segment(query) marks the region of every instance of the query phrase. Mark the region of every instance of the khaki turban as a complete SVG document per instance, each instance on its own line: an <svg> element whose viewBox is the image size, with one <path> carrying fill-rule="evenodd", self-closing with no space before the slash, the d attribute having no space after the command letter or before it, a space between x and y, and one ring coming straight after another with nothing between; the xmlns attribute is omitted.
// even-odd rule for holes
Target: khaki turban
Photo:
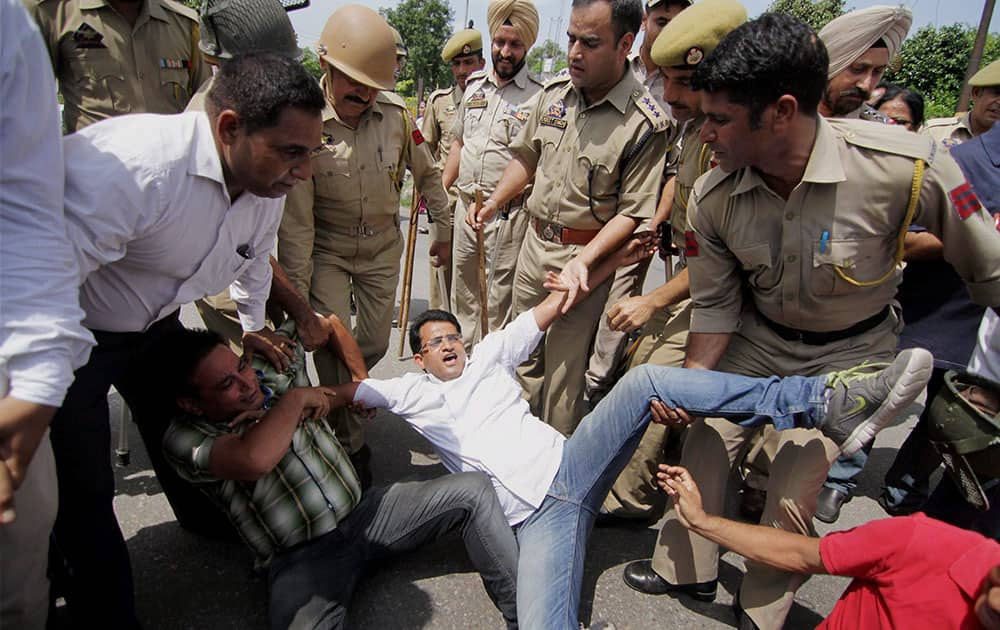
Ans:
<svg viewBox="0 0 1000 630"><path fill-rule="evenodd" d="M829 57L828 78L832 78L844 70L876 43L880 38L884 41L891 59L898 53L912 23L912 12L906 7L880 5L850 12L831 21L819 32L819 36L826 46Z"/></svg>
<svg viewBox="0 0 1000 630"><path fill-rule="evenodd" d="M509 22L527 48L532 47L537 38L538 33L539 17L537 9L531 0L493 0L488 7L487 19L490 35L495 34L500 27Z"/></svg>

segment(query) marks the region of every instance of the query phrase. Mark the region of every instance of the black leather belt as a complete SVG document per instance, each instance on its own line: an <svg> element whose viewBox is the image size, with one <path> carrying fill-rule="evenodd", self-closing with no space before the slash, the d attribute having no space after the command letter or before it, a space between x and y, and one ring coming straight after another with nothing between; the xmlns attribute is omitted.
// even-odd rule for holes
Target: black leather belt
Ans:
<svg viewBox="0 0 1000 630"><path fill-rule="evenodd" d="M891 310L887 305L882 311L847 328L838 331L818 332L800 330L784 326L773 321L758 312L759 318L780 337L788 341L796 341L808 345L814 345L818 346L846 339L868 331L880 324L888 317Z"/></svg>

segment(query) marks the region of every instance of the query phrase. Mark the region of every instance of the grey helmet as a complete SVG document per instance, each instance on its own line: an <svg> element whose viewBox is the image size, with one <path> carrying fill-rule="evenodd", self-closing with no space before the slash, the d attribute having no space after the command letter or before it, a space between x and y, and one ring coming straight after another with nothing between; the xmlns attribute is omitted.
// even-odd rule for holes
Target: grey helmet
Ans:
<svg viewBox="0 0 1000 630"><path fill-rule="evenodd" d="M200 30L199 48L204 55L220 59L228 59L236 55L251 52L270 52L298 60L302 59L303 51L298 47L295 33L286 12L278 0L204 0L199 12Z"/></svg>

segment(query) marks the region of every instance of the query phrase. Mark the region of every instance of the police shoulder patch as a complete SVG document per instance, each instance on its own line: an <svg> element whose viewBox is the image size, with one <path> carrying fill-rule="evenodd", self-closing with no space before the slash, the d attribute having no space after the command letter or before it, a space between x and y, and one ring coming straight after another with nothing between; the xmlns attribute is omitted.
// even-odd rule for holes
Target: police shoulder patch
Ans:
<svg viewBox="0 0 1000 630"><path fill-rule="evenodd" d="M632 100L643 114L652 124L655 131L661 131L667 129L670 124L670 117L647 91L640 91L635 93Z"/></svg>
<svg viewBox="0 0 1000 630"><path fill-rule="evenodd" d="M432 103L436 100L442 97L449 96L452 92L454 90L454 86L451 87L438 89L432 92L428 98L428 103Z"/></svg>
<svg viewBox="0 0 1000 630"><path fill-rule="evenodd" d="M198 21L198 15L197 11L187 6L180 2L176 2L175 0L162 0L161 3L163 7L173 12L181 15L192 20L197 23Z"/></svg>

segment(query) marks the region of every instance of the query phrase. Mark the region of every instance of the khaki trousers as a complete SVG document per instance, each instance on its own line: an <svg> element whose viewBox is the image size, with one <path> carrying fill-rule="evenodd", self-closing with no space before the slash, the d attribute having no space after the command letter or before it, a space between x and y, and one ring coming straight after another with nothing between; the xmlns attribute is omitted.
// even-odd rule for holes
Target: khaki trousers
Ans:
<svg viewBox="0 0 1000 630"><path fill-rule="evenodd" d="M672 438L679 439L678 433L663 425L650 422L635 452L615 482L603 505L604 512L628 518L653 518L663 509L665 495L653 484L658 465L665 462L666 449ZM629 363L629 369L644 364L679 367L683 364L686 352L691 306L690 300L686 300L669 308L658 311L646 326L647 333L641 337Z"/></svg>
<svg viewBox="0 0 1000 630"><path fill-rule="evenodd" d="M17 517L13 523L0 526L0 629L43 630L46 626L49 602L49 580L47 575L49 536L56 519L58 494L55 461L47 430L28 467L24 481L14 495Z"/></svg>
<svg viewBox="0 0 1000 630"><path fill-rule="evenodd" d="M451 311L452 271L452 262L450 257L448 262L442 266L436 267L428 262L429 277L429 308ZM449 210L454 216L455 204L455 197L449 193ZM445 290L442 296L442 285Z"/></svg>
<svg viewBox="0 0 1000 630"><path fill-rule="evenodd" d="M753 376L817 375L854 366L864 361L889 361L894 355L901 323L895 312L884 322L861 335L822 346L813 346L783 340L758 319L753 310L743 312L741 330L734 335L718 369ZM767 488L768 497L760 523L811 536L816 536L812 522L817 496L832 462L839 454L839 449L816 429L795 429L780 432ZM693 423L688 430L682 456L682 465L688 468L699 485L706 513L721 514L724 508L725 496L732 467L755 431L721 419L707 418ZM672 512L661 530L653 556L653 569L670 583L682 584L712 580L718 577L719 549L717 545L688 531ZM776 629L782 626L793 601L795 591L808 577L780 571L749 561L740 592L741 605L762 630Z"/></svg>
<svg viewBox="0 0 1000 630"><path fill-rule="evenodd" d="M626 350L627 333L610 330L606 314L616 303L629 297L640 295L651 260L647 259L621 268L616 271L612 285L600 319L586 375L587 398L591 400L598 400L610 390L613 385Z"/></svg>
<svg viewBox="0 0 1000 630"><path fill-rule="evenodd" d="M232 350L239 355L242 355L242 326L238 317L236 303L231 299L228 288L218 294L194 302L198 312L205 324L206 328L222 336Z"/></svg>
<svg viewBox="0 0 1000 630"><path fill-rule="evenodd" d="M592 286L591 294L552 324L536 350L517 371L533 413L565 435L570 436L588 410L585 398L585 374L598 321L602 314L611 283L611 277L599 286ZM541 302L549 293L542 285L547 271L559 272L583 247L553 243L541 240L533 229L528 229L520 253L514 287L514 315L525 311Z"/></svg>
<svg viewBox="0 0 1000 630"><path fill-rule="evenodd" d="M490 331L501 329L512 319L514 280L519 254L528 224L528 218L523 209L516 209L506 221L498 217L484 227L484 248L486 252L486 270L488 280L491 260L494 264L492 282L488 287L488 320ZM480 304L478 270L479 263L476 234L465 222L466 213L473 201L465 195L461 195L457 203L453 230L452 263L452 288L451 303L453 311L460 324L465 345L469 348L478 336L480 324Z"/></svg>
<svg viewBox="0 0 1000 630"><path fill-rule="evenodd" d="M309 290L309 299L314 310L325 316L334 312L344 323L351 322L350 297L353 290L356 311L353 334L358 343L367 367L371 369L386 354L392 323L396 291L399 279L403 240L398 228L390 228L368 238L334 234L325 235L322 249L318 243L313 255L313 273ZM356 453L364 444L363 422L342 408L329 416L337 438L349 453ZM313 356L321 385L334 385L350 381L350 373L340 359L324 347L316 351Z"/></svg>

